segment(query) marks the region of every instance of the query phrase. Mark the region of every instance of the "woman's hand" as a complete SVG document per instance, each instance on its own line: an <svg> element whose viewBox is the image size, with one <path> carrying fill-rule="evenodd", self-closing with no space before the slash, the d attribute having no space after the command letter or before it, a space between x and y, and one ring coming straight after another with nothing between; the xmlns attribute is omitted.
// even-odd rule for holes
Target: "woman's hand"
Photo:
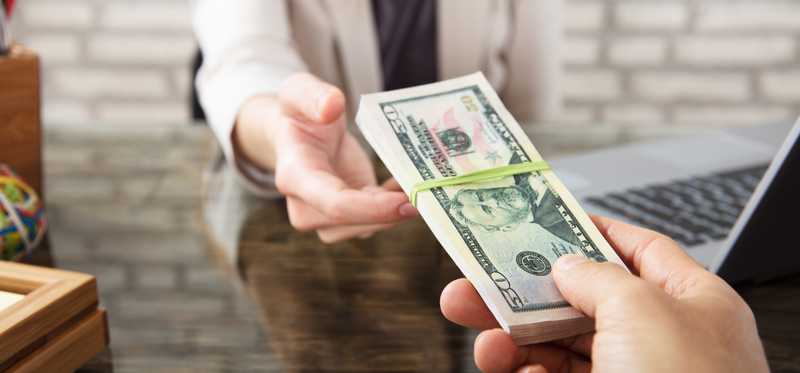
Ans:
<svg viewBox="0 0 800 373"><path fill-rule="evenodd" d="M471 284L463 278L447 285L441 296L441 310L447 318L461 325L484 330L475 341L475 361L483 372L545 372L554 373L577 372L735 372L760 373L769 371L752 312L734 290L718 277L702 268L668 237L651 231L606 218L593 217L594 223L638 277L611 263L595 263L578 256L566 256L557 261L553 273L556 284L568 302L595 320L596 332L556 342L519 347L502 331Z"/></svg>
<svg viewBox="0 0 800 373"><path fill-rule="evenodd" d="M405 219L416 216L417 213L394 179L378 186L371 160L347 129L345 117L345 98L341 91L309 74L295 74L286 80L277 96L261 96L250 99L241 110L234 135L237 148L251 161L269 170L274 170L278 189L287 199L288 214L292 225L299 230L316 230L322 242L332 242L357 237L365 237Z"/></svg>

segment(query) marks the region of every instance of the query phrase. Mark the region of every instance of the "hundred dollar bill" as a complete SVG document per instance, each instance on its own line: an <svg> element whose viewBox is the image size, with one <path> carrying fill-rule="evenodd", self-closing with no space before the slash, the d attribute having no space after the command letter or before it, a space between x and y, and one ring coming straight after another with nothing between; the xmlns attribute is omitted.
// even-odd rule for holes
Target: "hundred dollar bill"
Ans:
<svg viewBox="0 0 800 373"><path fill-rule="evenodd" d="M421 215L448 253L477 290L503 328L520 344L547 341L591 331L594 323L565 302L554 283L551 272L554 261L560 256L571 253L583 255L593 260L622 263L579 205L551 169L509 176L473 184L435 188L418 194L417 205ZM501 166L541 160L541 156L480 72L464 77L412 88L362 96L356 120L361 131L405 191L410 194L415 185L423 181L455 176Z"/></svg>

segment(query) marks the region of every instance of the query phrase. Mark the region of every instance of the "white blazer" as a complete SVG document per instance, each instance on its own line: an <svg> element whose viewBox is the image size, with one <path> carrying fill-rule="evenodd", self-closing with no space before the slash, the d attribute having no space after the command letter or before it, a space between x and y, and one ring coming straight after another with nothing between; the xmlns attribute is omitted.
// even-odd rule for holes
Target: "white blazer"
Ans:
<svg viewBox="0 0 800 373"><path fill-rule="evenodd" d="M354 115L359 95L382 90L382 82L379 49L370 0L193 0L193 24L205 60L196 81L201 104L227 158L232 160L231 132L240 108L247 99L255 95L275 93L281 82L292 73L307 71L343 89L348 99L348 114ZM561 105L560 78L561 0L438 0L439 78L446 79L481 70L499 93L510 110L520 121L542 120L556 115Z"/></svg>

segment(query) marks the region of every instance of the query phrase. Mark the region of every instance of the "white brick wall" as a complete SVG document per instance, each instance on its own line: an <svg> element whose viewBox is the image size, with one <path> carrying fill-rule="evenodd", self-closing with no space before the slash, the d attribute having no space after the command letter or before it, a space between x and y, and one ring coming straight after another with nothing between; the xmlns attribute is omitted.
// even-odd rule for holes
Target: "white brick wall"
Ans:
<svg viewBox="0 0 800 373"><path fill-rule="evenodd" d="M730 32L745 31L755 32L772 31L800 31L800 23L797 19L800 15L800 3L792 0L755 0L715 1L707 0L698 2L696 28L703 31L726 31Z"/></svg>
<svg viewBox="0 0 800 373"><path fill-rule="evenodd" d="M36 28L62 28L85 29L90 27L94 20L95 11L87 1L67 1L49 0L47 1L26 1L19 5L25 9L19 13L26 25Z"/></svg>
<svg viewBox="0 0 800 373"><path fill-rule="evenodd" d="M100 105L98 109L98 118L102 121L108 121L114 123L129 123L144 122L152 124L169 124L180 123L187 115L187 110L183 102L138 102L134 103L128 102L105 102Z"/></svg>
<svg viewBox="0 0 800 373"><path fill-rule="evenodd" d="M678 39L675 50L675 57L677 62L689 65L699 65L722 66L728 65L747 66L753 66L768 65L793 62L796 54L796 45L794 36L787 36L743 37L731 36L727 37L705 36L691 36Z"/></svg>
<svg viewBox="0 0 800 373"><path fill-rule="evenodd" d="M658 105L650 104L622 104L618 105L609 105L604 108L603 117L603 121L628 125L651 125L658 124L663 122L663 112Z"/></svg>
<svg viewBox="0 0 800 373"><path fill-rule="evenodd" d="M621 36L609 42L607 47L608 53L608 57L610 64L617 66L635 66L656 65L663 64L666 58L668 41L661 37L655 36Z"/></svg>
<svg viewBox="0 0 800 373"><path fill-rule="evenodd" d="M165 65L165 66L187 64L196 48L196 42L190 38L178 36L158 35L132 35L113 33L102 33L90 37L87 46L87 53L89 58L98 61L116 64Z"/></svg>
<svg viewBox="0 0 800 373"><path fill-rule="evenodd" d="M583 102L605 102L619 97L621 92L620 80L617 73L612 70L600 70L593 69L589 70L571 70L565 76L562 83L565 97L568 101Z"/></svg>
<svg viewBox="0 0 800 373"><path fill-rule="evenodd" d="M605 21L605 4L601 1L583 1L573 0L565 2L564 17L564 26L566 30L570 32L579 31L595 31L600 30L604 27Z"/></svg>
<svg viewBox="0 0 800 373"><path fill-rule="evenodd" d="M800 65L797 70L785 71L775 71L762 74L760 82L762 95L769 101L792 103L800 102Z"/></svg>
<svg viewBox="0 0 800 373"><path fill-rule="evenodd" d="M99 124L129 122L153 124L180 124L189 121L188 93L189 77L189 62L196 48L191 29L188 1L184 0L25 0L17 2L19 8L13 24L16 37L38 51L43 61L44 120L47 125Z"/></svg>
<svg viewBox="0 0 800 373"><path fill-rule="evenodd" d="M564 53L563 58L565 63L579 65L589 65L597 63L599 57L600 47L600 42L595 38L566 36L564 39Z"/></svg>
<svg viewBox="0 0 800 373"><path fill-rule="evenodd" d="M743 124L792 119L800 114L800 0L564 0L565 113L558 121L571 124L597 123L707 125ZM14 27L19 38L40 52L44 62L45 120L48 124L69 123L139 121L157 123L181 123L188 119L189 60L195 48L187 0L21 0Z"/></svg>
<svg viewBox="0 0 800 373"><path fill-rule="evenodd" d="M138 99L157 98L165 98L169 96L170 91L168 82L165 76L159 72L142 69L116 69L83 67L85 68L55 68L48 71L48 77L45 81L46 92L65 96L96 100L102 100L108 98L134 98Z"/></svg>
<svg viewBox="0 0 800 373"><path fill-rule="evenodd" d="M659 72L643 72L634 74L632 80L632 93L642 98L655 102L696 101L719 101L742 102L748 100L751 96L749 81L746 75L738 73L700 72Z"/></svg>
<svg viewBox="0 0 800 373"><path fill-rule="evenodd" d="M678 106L675 111L675 120L680 123L691 125L719 126L724 125L746 125L756 123L769 123L784 120L789 116L796 116L790 109L783 107L776 107L765 105L753 105L748 104L734 107L708 105L704 106Z"/></svg>
<svg viewBox="0 0 800 373"><path fill-rule="evenodd" d="M566 32L566 112L560 120L569 123L580 121L595 123L703 125L714 126L751 124L775 121L791 121L800 115L800 1L794 0L565 0L567 4L565 16Z"/></svg>
<svg viewBox="0 0 800 373"><path fill-rule="evenodd" d="M100 23L102 27L110 29L147 30L172 30L181 31L189 29L191 25L188 3L184 1L171 0L161 1L157 0L141 1L126 0L124 1L105 1L101 13Z"/></svg>
<svg viewBox="0 0 800 373"><path fill-rule="evenodd" d="M615 19L618 27L622 29L645 30L677 30L685 28L688 22L688 17L687 4L677 1L649 1L629 0L617 2L614 13Z"/></svg>
<svg viewBox="0 0 800 373"><path fill-rule="evenodd" d="M74 35L67 34L45 33L29 35L25 40L27 46L39 52L43 62L49 66L67 63L75 63L80 59L81 53L81 42L80 38Z"/></svg>

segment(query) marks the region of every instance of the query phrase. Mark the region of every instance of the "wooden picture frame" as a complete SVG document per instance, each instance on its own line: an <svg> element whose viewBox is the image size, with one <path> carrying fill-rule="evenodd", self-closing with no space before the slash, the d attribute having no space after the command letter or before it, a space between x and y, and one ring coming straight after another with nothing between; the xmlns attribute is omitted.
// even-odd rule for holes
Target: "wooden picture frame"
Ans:
<svg viewBox="0 0 800 373"><path fill-rule="evenodd" d="M93 276L74 272L8 262L0 262L0 291L24 295L21 299L0 311L0 372L72 372L104 349L108 342L108 333L105 311L98 308L98 301L96 281Z"/></svg>

